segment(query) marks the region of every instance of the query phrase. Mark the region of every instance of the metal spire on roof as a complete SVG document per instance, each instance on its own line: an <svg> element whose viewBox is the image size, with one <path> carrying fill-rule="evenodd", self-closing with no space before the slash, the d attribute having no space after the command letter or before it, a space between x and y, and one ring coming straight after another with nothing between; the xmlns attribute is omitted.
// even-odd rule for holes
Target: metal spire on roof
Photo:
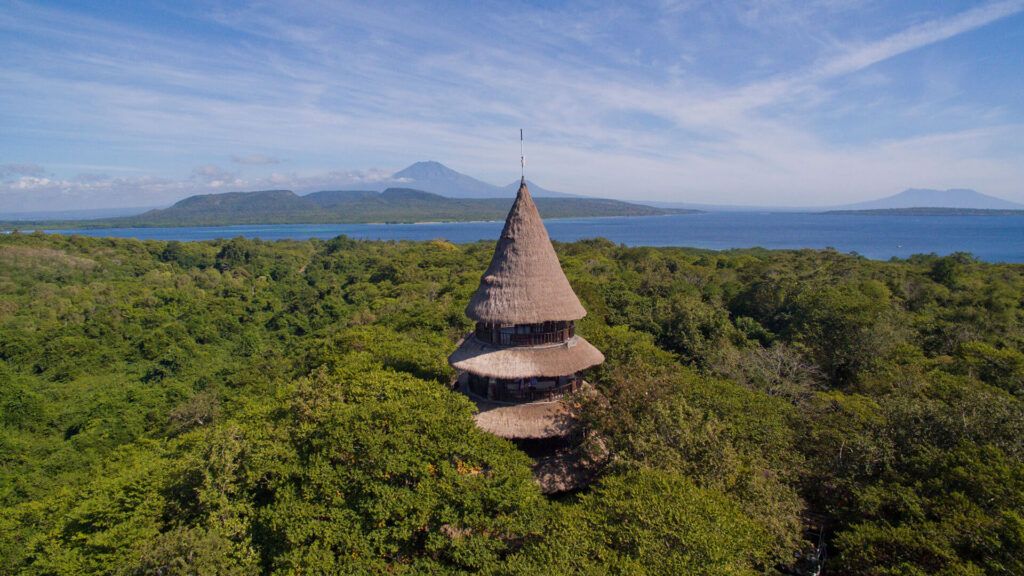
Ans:
<svg viewBox="0 0 1024 576"><path fill-rule="evenodd" d="M525 159L523 145L523 129L520 129L521 156L521 181L525 181Z"/></svg>

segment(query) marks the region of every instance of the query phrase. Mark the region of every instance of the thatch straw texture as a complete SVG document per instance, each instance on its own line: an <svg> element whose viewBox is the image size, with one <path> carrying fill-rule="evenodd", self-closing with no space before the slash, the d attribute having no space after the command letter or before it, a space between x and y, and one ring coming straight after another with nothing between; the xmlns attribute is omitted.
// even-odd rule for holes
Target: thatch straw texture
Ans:
<svg viewBox="0 0 1024 576"><path fill-rule="evenodd" d="M521 185L496 247L492 260L466 310L467 316L477 321L512 324L527 324L548 321L578 320L587 314L566 278L524 179Z"/></svg>
<svg viewBox="0 0 1024 576"><path fill-rule="evenodd" d="M562 400L547 402L534 402L522 404L496 406L485 411L481 410L474 418L479 428L494 435L508 439L542 439L565 435L573 428L574 421Z"/></svg>
<svg viewBox="0 0 1024 576"><path fill-rule="evenodd" d="M574 336L564 343L535 346L522 346L504 347L480 341L471 334L464 338L457 349L448 358L449 363L457 370L469 372L486 377L505 379L527 378L537 376L567 376L604 362L604 355L581 336Z"/></svg>
<svg viewBox="0 0 1024 576"><path fill-rule="evenodd" d="M472 393L463 385L461 389L477 406L478 412L474 417L476 425L482 430L507 439L546 439L564 436L573 430L576 423L570 408L564 400L512 404L488 401Z"/></svg>

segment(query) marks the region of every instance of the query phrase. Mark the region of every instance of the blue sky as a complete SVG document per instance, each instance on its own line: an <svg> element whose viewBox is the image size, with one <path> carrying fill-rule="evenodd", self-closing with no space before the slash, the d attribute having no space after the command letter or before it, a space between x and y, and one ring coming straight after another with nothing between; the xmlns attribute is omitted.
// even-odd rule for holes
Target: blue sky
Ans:
<svg viewBox="0 0 1024 576"><path fill-rule="evenodd" d="M615 198L770 205L826 205L881 197L909 187L966 187L1024 202L1024 0L968 2L833 0L737 2L682 0L646 3L492 2L424 4L108 2L24 3L6 0L0 10L0 211L160 205L199 192L277 188L304 190L360 187L419 160L431 159L498 185L518 177L518 128L527 130L528 176L548 189Z"/></svg>

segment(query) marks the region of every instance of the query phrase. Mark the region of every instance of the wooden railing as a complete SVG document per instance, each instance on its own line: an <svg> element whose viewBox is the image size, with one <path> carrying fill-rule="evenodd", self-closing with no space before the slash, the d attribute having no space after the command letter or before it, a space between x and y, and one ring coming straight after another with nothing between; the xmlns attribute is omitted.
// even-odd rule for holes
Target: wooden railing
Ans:
<svg viewBox="0 0 1024 576"><path fill-rule="evenodd" d="M527 379L519 381L498 380L491 384L487 378L470 376L469 386L473 393L488 400L507 402L526 402L544 400L555 400L578 389L581 381L577 376L572 376L559 383L543 380L539 381Z"/></svg>
<svg viewBox="0 0 1024 576"><path fill-rule="evenodd" d="M475 335L479 340L504 346L530 346L561 343L573 338L575 329L574 322L551 322L536 324L509 326L502 327L481 322L477 324Z"/></svg>

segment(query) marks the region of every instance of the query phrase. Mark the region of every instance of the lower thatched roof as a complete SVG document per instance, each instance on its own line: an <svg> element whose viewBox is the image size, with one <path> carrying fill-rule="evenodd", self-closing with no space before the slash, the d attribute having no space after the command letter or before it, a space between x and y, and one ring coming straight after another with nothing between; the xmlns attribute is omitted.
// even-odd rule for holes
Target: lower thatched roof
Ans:
<svg viewBox="0 0 1024 576"><path fill-rule="evenodd" d="M534 402L519 404L491 404L484 401L476 401L479 411L474 417L477 426L482 430L507 439L541 439L562 436L571 431L575 423L569 409L563 400L544 402Z"/></svg>
<svg viewBox="0 0 1024 576"><path fill-rule="evenodd" d="M449 356L449 362L455 369L491 378L514 379L544 376L552 377L569 375L604 362L604 355L581 336L574 336L564 343L539 346L518 346L504 347L481 341L469 334L460 344L457 350Z"/></svg>
<svg viewBox="0 0 1024 576"><path fill-rule="evenodd" d="M573 409L565 400L570 397L552 401L539 401L524 403L511 403L490 401L480 397L470 391L463 376L456 381L456 386L459 391L468 396L478 409L474 419L479 428L494 435L508 439L544 439L564 436L573 430L576 424ZM584 381L582 391L586 393L593 389Z"/></svg>

